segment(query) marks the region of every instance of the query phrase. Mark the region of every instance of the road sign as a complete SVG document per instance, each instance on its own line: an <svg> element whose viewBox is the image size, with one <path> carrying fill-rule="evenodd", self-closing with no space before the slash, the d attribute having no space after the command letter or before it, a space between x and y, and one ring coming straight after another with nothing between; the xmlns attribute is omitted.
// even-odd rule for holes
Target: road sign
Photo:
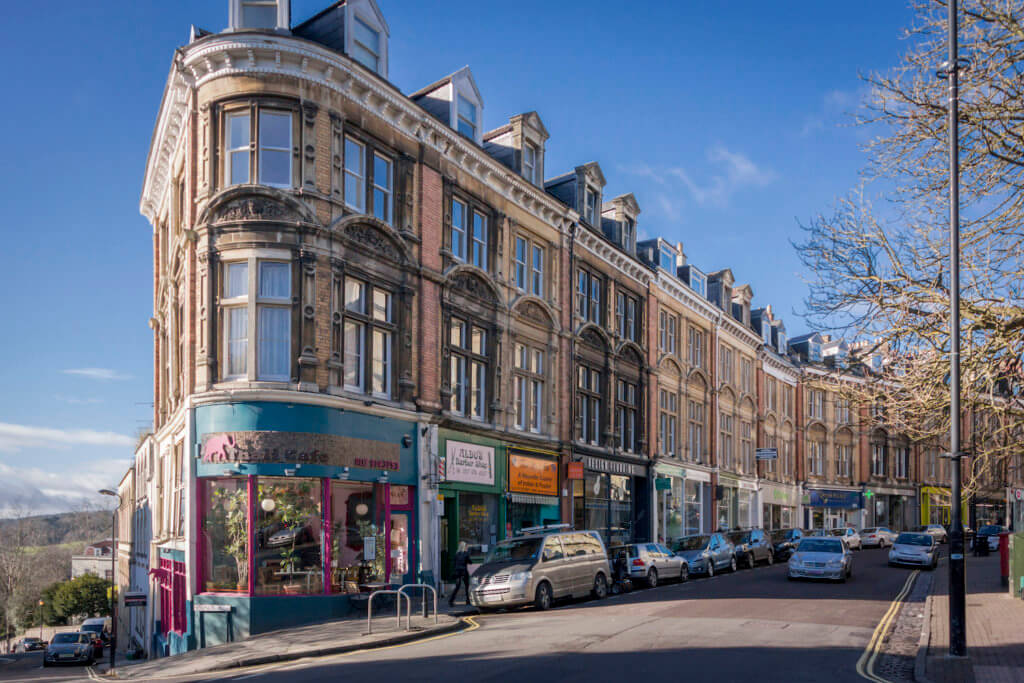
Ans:
<svg viewBox="0 0 1024 683"><path fill-rule="evenodd" d="M126 592L124 595L124 603L126 607L146 606L147 602L147 595L143 592Z"/></svg>
<svg viewBox="0 0 1024 683"><path fill-rule="evenodd" d="M758 448L756 451L756 460L778 460L778 452L777 448Z"/></svg>

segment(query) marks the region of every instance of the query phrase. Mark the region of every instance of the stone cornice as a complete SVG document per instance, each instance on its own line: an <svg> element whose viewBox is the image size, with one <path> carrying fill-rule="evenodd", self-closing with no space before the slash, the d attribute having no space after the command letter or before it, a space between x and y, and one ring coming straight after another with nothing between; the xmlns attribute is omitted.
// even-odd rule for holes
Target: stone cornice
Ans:
<svg viewBox="0 0 1024 683"><path fill-rule="evenodd" d="M221 77L238 76L282 75L320 85L340 94L405 135L433 149L485 185L554 228L567 232L575 216L569 208L486 154L483 150L431 116L393 86L341 54L303 39L255 34L220 34L199 40L179 50L166 85L148 159L139 211L151 221L155 219L167 190L173 154L179 143L187 110L189 91Z"/></svg>
<svg viewBox="0 0 1024 683"><path fill-rule="evenodd" d="M636 259L623 252L586 228L578 228L576 235L576 244L582 247L614 268L634 279L640 286L647 286L651 279L651 272Z"/></svg>

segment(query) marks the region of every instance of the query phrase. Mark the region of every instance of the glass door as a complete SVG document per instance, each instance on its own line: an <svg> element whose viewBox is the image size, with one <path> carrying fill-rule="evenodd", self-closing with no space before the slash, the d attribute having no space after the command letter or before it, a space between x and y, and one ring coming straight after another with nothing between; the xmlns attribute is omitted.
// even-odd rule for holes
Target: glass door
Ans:
<svg viewBox="0 0 1024 683"><path fill-rule="evenodd" d="M392 583L404 584L409 583L416 583L413 574L413 559L410 553L410 540L412 533L411 512L391 512L390 540Z"/></svg>

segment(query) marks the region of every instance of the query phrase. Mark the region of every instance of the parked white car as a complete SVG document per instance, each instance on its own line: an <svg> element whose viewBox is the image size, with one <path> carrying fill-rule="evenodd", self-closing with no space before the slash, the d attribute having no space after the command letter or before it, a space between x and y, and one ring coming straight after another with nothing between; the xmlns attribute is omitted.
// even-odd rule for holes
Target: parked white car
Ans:
<svg viewBox="0 0 1024 683"><path fill-rule="evenodd" d="M833 537L838 537L843 538L850 549L862 550L862 540L857 530L851 527L830 530Z"/></svg>
<svg viewBox="0 0 1024 683"><path fill-rule="evenodd" d="M938 542L934 535L923 533L906 532L899 535L889 553L889 566L906 565L922 566L930 569L937 568L939 551Z"/></svg>
<svg viewBox="0 0 1024 683"><path fill-rule="evenodd" d="M862 547L875 547L884 548L893 544L898 535L890 529L886 527L871 527L862 529L860 533Z"/></svg>

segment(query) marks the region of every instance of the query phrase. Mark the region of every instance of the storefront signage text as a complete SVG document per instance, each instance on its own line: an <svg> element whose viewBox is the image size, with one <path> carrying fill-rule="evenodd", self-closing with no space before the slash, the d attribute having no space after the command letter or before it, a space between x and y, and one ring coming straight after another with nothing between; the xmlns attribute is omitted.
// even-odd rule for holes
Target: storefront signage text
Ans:
<svg viewBox="0 0 1024 683"><path fill-rule="evenodd" d="M445 478L447 481L486 485L494 485L495 481L494 458L494 448L480 445L449 440L446 444Z"/></svg>
<svg viewBox="0 0 1024 683"><path fill-rule="evenodd" d="M269 431L248 431L244 432L225 432L208 434L203 438L201 458L204 463L257 464L302 464L349 467L398 472L401 468L398 444L329 434Z"/></svg>
<svg viewBox="0 0 1024 683"><path fill-rule="evenodd" d="M555 461L513 454L509 456L509 492L554 496L558 496L558 466Z"/></svg>
<svg viewBox="0 0 1024 683"><path fill-rule="evenodd" d="M611 474L638 476L646 476L646 468L642 466L618 461L608 460L591 456L585 456L586 469L593 471L603 472Z"/></svg>
<svg viewBox="0 0 1024 683"><path fill-rule="evenodd" d="M808 500L807 504L813 507L842 508L852 509L863 507L862 502L862 494L857 491L815 490L808 491Z"/></svg>

